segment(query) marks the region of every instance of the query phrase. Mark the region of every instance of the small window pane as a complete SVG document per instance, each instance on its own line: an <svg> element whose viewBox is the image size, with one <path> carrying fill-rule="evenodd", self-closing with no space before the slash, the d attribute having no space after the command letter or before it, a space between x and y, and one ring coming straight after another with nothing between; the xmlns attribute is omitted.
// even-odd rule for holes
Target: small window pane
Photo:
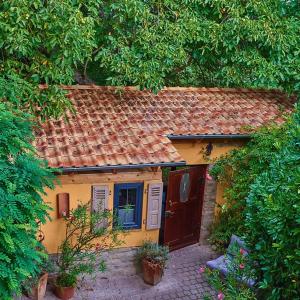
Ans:
<svg viewBox="0 0 300 300"><path fill-rule="evenodd" d="M134 215L134 209L124 208L120 208L119 211L119 221L122 225L127 224L134 223L135 220Z"/></svg>
<svg viewBox="0 0 300 300"><path fill-rule="evenodd" d="M137 196L137 189L135 188L129 188L127 189L120 189L118 203L119 201L119 222L123 225L130 224L134 224L135 222L135 215Z"/></svg>
<svg viewBox="0 0 300 300"><path fill-rule="evenodd" d="M127 189L120 189L119 194L119 207L126 206L127 204Z"/></svg>
<svg viewBox="0 0 300 300"><path fill-rule="evenodd" d="M128 205L133 206L137 205L136 204L137 196L137 189L135 188L131 188L129 189L128 190Z"/></svg>

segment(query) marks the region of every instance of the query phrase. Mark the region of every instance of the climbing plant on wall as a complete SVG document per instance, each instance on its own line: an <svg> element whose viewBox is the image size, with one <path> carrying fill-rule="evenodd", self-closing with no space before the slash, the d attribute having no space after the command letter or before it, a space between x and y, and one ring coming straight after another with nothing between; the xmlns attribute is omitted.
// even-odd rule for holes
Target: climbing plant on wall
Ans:
<svg viewBox="0 0 300 300"><path fill-rule="evenodd" d="M286 124L279 126L274 124L262 128L258 131L252 134L251 140L242 148L233 150L227 155L220 158L215 164L210 173L220 182L226 186L224 196L226 200L225 204L220 207L220 217L216 219L212 229L212 233L210 239L212 243L216 245L219 249L226 248L230 238L233 233L241 235L245 232L245 212L246 198L249 194L251 185L258 176L268 168L273 157L277 154L288 137L286 133Z"/></svg>

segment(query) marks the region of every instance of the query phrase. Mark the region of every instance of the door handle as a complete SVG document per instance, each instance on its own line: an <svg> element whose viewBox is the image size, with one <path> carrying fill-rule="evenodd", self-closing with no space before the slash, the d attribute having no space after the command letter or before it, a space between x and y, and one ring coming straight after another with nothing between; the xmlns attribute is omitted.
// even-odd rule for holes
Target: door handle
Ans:
<svg viewBox="0 0 300 300"><path fill-rule="evenodd" d="M171 211L165 211L165 217L170 217L174 215L175 213Z"/></svg>

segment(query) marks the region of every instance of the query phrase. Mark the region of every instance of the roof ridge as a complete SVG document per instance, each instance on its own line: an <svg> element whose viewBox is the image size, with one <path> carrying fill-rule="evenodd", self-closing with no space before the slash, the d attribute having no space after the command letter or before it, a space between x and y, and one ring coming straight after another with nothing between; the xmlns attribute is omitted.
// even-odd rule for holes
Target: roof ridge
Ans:
<svg viewBox="0 0 300 300"><path fill-rule="evenodd" d="M234 93L279 93L284 94L284 92L278 89L266 89L260 88L262 89L248 88L238 88L216 87L185 87L178 86L174 87L165 87L158 92L168 91L197 92L224 92L229 93L227 92ZM61 85L62 88L68 90L103 90L101 89L112 90L123 89L126 91L148 92L152 92L148 90L139 90L137 86L124 86L126 87L118 86L105 85L87 84L76 84L74 85ZM48 85L46 84L41 84L38 86L42 89L46 89Z"/></svg>
<svg viewBox="0 0 300 300"><path fill-rule="evenodd" d="M169 91L178 91L211 92L224 92L241 93L239 92L246 93L280 93L284 94L284 92L278 89L267 89L259 88L261 89L249 88L239 88L217 87L182 87L179 86L175 87L165 87L158 92ZM139 90L137 86L127 86L123 87L121 86L103 86L92 84L83 85L79 84L77 85L62 85L61 87L68 90L79 90L83 89L88 90L94 90L105 89L110 90L123 89L127 91L135 91L144 92L141 90ZM48 85L40 85L41 88L46 88ZM145 92L151 92L148 90L144 90Z"/></svg>
<svg viewBox="0 0 300 300"><path fill-rule="evenodd" d="M213 92L249 92L254 93L252 92L262 93L260 92L274 93L283 92L277 89L269 89L271 90L265 89L243 88L238 88L218 87L166 87L162 90L168 90L173 91L171 90L178 91L194 91Z"/></svg>

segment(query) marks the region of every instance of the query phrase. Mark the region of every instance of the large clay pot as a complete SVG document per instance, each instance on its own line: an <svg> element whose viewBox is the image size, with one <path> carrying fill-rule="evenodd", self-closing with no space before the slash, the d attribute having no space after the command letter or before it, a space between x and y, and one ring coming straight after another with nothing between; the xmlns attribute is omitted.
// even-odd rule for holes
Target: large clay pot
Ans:
<svg viewBox="0 0 300 300"><path fill-rule="evenodd" d="M154 285L158 284L161 280L163 273L163 268L158 264L153 263L143 258L142 263L143 279L147 284Z"/></svg>
<svg viewBox="0 0 300 300"><path fill-rule="evenodd" d="M40 300L44 299L44 297L46 292L48 277L48 273L44 273L39 279L37 285L38 286L33 287L29 295L30 299L36 300Z"/></svg>
<svg viewBox="0 0 300 300"><path fill-rule="evenodd" d="M54 294L59 298L63 300L68 300L72 298L74 296L75 292L75 287L62 287L55 285L54 288Z"/></svg>

